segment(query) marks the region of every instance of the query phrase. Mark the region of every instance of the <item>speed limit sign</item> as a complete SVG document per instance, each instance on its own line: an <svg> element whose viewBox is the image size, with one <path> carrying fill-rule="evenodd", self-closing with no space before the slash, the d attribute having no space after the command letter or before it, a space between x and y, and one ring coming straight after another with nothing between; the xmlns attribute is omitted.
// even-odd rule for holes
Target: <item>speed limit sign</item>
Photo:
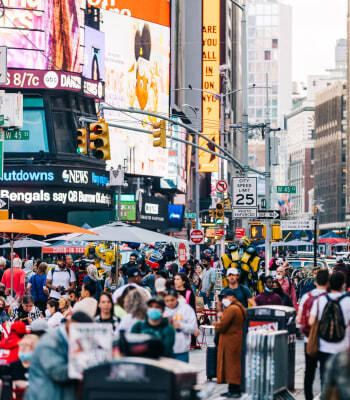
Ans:
<svg viewBox="0 0 350 400"><path fill-rule="evenodd" d="M233 193L232 208L257 208L257 177L248 177L244 178L238 177L233 179Z"/></svg>

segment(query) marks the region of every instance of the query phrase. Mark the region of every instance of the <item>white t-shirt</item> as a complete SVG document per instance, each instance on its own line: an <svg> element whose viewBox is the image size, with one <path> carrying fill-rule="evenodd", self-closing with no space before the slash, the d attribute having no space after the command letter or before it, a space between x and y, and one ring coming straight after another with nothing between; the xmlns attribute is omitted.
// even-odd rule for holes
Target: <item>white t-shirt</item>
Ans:
<svg viewBox="0 0 350 400"><path fill-rule="evenodd" d="M61 270L57 265L54 270L50 270L47 276L47 280L52 280L52 286L57 287L57 286L61 286L65 288L66 289L68 289L71 283L76 281L76 278L74 272L70 270L70 271L66 269ZM51 290L50 293L50 297L53 298L60 299L61 297L61 293L56 291L57 290Z"/></svg>
<svg viewBox="0 0 350 400"><path fill-rule="evenodd" d="M331 343L324 340L320 338L319 345L319 351L326 353L335 354L346 350L349 346L349 338L350 330L349 332L350 312L350 297L345 297L340 301L340 305L343 312L344 321L346 326L346 330L344 338L341 342L335 343ZM317 316L319 321L321 319L323 311L328 301L327 296L321 296L318 300L314 302L311 310L310 315L315 317ZM344 293L329 293L328 296L332 299L336 299ZM318 315L316 314L318 309Z"/></svg>
<svg viewBox="0 0 350 400"><path fill-rule="evenodd" d="M60 325L61 322L64 317L62 313L58 311L57 311L49 318L47 322L48 324L48 328L55 328Z"/></svg>
<svg viewBox="0 0 350 400"><path fill-rule="evenodd" d="M323 289L313 289L312 291L305 293L302 297L300 301L299 308L299 310L302 314L304 304L309 297L310 295L314 297L321 295L322 293L326 293L327 292ZM307 343L308 341L308 337L306 336L304 336L304 342ZM316 300L315 299L313 304L314 304ZM310 311L311 313L311 310Z"/></svg>

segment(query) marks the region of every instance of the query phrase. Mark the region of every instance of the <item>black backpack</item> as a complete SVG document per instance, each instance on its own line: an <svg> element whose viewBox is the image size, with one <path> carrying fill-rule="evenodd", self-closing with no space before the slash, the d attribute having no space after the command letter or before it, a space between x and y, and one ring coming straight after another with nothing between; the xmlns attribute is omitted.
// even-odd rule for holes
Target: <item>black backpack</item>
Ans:
<svg viewBox="0 0 350 400"><path fill-rule="evenodd" d="M346 326L342 309L341 310L340 301L347 296L346 294L336 299L332 299L326 294L327 301L319 323L319 337L324 340L331 343L337 343L342 341L345 336Z"/></svg>

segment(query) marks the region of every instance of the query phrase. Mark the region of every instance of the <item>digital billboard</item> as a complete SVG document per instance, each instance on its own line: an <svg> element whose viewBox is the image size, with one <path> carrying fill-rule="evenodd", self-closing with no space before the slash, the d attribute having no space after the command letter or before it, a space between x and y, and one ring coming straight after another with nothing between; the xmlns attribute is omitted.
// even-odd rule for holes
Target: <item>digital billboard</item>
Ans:
<svg viewBox="0 0 350 400"><path fill-rule="evenodd" d="M114 11L102 10L102 18L101 31L105 32L105 73L105 102L109 105L125 108L135 108L159 114L168 115L169 111L169 73L170 51L170 27L153 22L121 14ZM110 166L117 168L119 164L126 165L128 173L163 177L167 175L168 161L168 150L152 146L153 139L152 135L139 133L124 129L110 128L111 157ZM122 113L110 112L105 112L105 117L118 121L124 125L148 130L151 132L153 123L157 122L156 118L140 115L126 115ZM147 7L162 2L162 0L153 0L138 6L139 16L143 6L146 15L148 15ZM131 0L130 7L135 3Z"/></svg>
<svg viewBox="0 0 350 400"><path fill-rule="evenodd" d="M80 0L3 0L4 11L0 21L0 44L8 47L8 68L17 68L51 70L60 70L80 73L82 69L84 46L82 29L84 22L84 2Z"/></svg>
<svg viewBox="0 0 350 400"><path fill-rule="evenodd" d="M85 46L84 53L84 57L83 76L89 79L96 81L105 81L105 34L97 30L87 26L85 26L85 33L84 40Z"/></svg>

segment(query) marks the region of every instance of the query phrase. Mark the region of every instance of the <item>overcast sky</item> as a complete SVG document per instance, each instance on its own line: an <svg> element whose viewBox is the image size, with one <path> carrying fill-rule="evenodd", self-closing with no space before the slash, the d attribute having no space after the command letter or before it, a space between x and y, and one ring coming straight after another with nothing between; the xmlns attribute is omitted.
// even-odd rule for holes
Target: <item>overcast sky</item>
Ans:
<svg viewBox="0 0 350 400"><path fill-rule="evenodd" d="M338 38L346 38L347 0L288 0L293 9L293 80L305 81L306 75L322 73L326 69L334 66L334 47Z"/></svg>

